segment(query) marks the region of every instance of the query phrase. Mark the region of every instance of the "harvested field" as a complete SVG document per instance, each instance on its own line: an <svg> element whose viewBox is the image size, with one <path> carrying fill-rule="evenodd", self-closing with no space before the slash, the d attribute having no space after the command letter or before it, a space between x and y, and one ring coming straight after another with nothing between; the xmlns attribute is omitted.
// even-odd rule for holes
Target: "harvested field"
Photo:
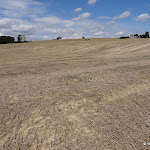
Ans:
<svg viewBox="0 0 150 150"><path fill-rule="evenodd" d="M146 150L150 149L150 114L150 39L127 39L123 40L117 39L90 39L89 41L81 40L61 40L33 42L29 43L0 45L0 150Z"/></svg>

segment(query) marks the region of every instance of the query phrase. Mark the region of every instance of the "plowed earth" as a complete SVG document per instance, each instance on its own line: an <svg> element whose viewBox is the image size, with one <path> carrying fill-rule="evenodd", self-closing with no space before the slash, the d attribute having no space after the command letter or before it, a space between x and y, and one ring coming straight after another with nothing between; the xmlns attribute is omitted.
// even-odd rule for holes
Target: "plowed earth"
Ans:
<svg viewBox="0 0 150 150"><path fill-rule="evenodd" d="M145 150L150 149L150 58L150 39L129 39L125 40L115 39L90 39L89 41L81 40L71 40L49 41L33 42L29 43L0 45L0 150Z"/></svg>

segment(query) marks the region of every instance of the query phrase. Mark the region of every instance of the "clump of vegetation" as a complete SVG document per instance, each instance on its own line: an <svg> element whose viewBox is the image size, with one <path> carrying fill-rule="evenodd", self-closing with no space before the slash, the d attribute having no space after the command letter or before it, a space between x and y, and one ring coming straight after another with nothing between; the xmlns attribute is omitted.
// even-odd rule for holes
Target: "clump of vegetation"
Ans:
<svg viewBox="0 0 150 150"><path fill-rule="evenodd" d="M14 43L15 42L15 38L10 36L1 36L0 39L0 44Z"/></svg>
<svg viewBox="0 0 150 150"><path fill-rule="evenodd" d="M61 37L57 37L56 40L61 40L63 38Z"/></svg>

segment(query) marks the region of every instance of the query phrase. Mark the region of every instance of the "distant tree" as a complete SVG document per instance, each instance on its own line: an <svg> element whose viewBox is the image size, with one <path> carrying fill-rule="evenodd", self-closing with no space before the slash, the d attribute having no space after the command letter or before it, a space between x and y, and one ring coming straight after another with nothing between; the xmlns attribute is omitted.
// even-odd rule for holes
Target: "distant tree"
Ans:
<svg viewBox="0 0 150 150"><path fill-rule="evenodd" d="M145 38L149 38L149 32L146 32L145 34Z"/></svg>
<svg viewBox="0 0 150 150"><path fill-rule="evenodd" d="M14 43L15 41L14 37L8 36L1 36L0 39L0 44Z"/></svg>
<svg viewBox="0 0 150 150"><path fill-rule="evenodd" d="M6 38L0 37L0 44L6 44L7 43L5 39Z"/></svg>
<svg viewBox="0 0 150 150"><path fill-rule="evenodd" d="M120 39L126 39L130 37L128 37L120 37Z"/></svg>
<svg viewBox="0 0 150 150"><path fill-rule="evenodd" d="M61 40L63 38L61 37L57 37L57 40Z"/></svg>
<svg viewBox="0 0 150 150"><path fill-rule="evenodd" d="M133 36L138 38L139 36L140 35L136 34Z"/></svg>
<svg viewBox="0 0 150 150"><path fill-rule="evenodd" d="M140 38L146 38L146 35L140 35Z"/></svg>
<svg viewBox="0 0 150 150"><path fill-rule="evenodd" d="M14 43L15 41L14 37L7 36L8 43Z"/></svg>
<svg viewBox="0 0 150 150"><path fill-rule="evenodd" d="M20 38L18 37L17 36L18 42L20 42Z"/></svg>
<svg viewBox="0 0 150 150"><path fill-rule="evenodd" d="M21 34L20 36L19 34L17 38L19 43L20 43L22 38L21 39Z"/></svg>

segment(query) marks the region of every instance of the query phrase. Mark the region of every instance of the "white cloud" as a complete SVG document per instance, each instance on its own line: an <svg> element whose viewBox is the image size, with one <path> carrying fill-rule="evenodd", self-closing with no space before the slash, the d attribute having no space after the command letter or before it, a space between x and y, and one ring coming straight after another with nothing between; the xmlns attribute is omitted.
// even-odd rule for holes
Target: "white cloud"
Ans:
<svg viewBox="0 0 150 150"><path fill-rule="evenodd" d="M97 32L93 35L99 36L104 35L104 32L100 31L101 32Z"/></svg>
<svg viewBox="0 0 150 150"><path fill-rule="evenodd" d="M50 33L57 34L61 32L61 30L59 29L49 29L47 30L49 34Z"/></svg>
<svg viewBox="0 0 150 150"><path fill-rule="evenodd" d="M73 38L78 39L76 38L81 38L83 36L79 33L74 33L73 36Z"/></svg>
<svg viewBox="0 0 150 150"><path fill-rule="evenodd" d="M102 19L111 19L111 17L107 16L100 16L97 18Z"/></svg>
<svg viewBox="0 0 150 150"><path fill-rule="evenodd" d="M5 0L0 0L0 5L1 3L0 8L11 10L20 9L21 9L21 10L29 8L31 6L38 6L43 4L39 2L34 0L26 0L22 1L18 0L7 0L3 1Z"/></svg>
<svg viewBox="0 0 150 150"><path fill-rule="evenodd" d="M49 17L37 18L33 18L33 20L34 20L36 24L40 24L38 23L45 25L47 29L48 27L48 29L51 28L55 28L55 29L63 26L65 28L69 28L73 26L74 26L75 22L74 24L74 21L70 20L65 20L55 16L51 16ZM42 30L44 30L43 28ZM47 30L46 28L45 30ZM55 33L55 30L54 31Z"/></svg>
<svg viewBox="0 0 150 150"><path fill-rule="evenodd" d="M13 10L18 8L19 9L25 9L29 6L28 5L29 0L28 2L26 1L13 0L9 0L5 1L7 0L3 1L2 0L0 1L1 3L0 7L3 8Z"/></svg>
<svg viewBox="0 0 150 150"><path fill-rule="evenodd" d="M44 6L44 3L38 2L38 0L0 0L0 12L1 16L5 16L2 18L0 18L0 35L8 35L16 37L20 34L26 35L28 41L29 40L45 40L54 39L60 36L64 38L79 38L83 37L83 36L88 38L97 37L112 37L116 35L114 34L121 31L121 29L117 27L117 23L113 21L108 22L104 23L99 23L93 20L88 19L91 15L91 14L87 12L86 13L82 13L76 18L71 19L73 20L67 20L60 18L57 16L49 16L45 15L46 10L46 6ZM112 19L106 16L100 16L100 19ZM93 4L97 1L95 0L89 0L89 4ZM83 9L81 8L77 8L77 9L73 11L80 11Z"/></svg>
<svg viewBox="0 0 150 150"><path fill-rule="evenodd" d="M12 26L12 30L14 31L21 32L27 32L32 31L32 33L34 29L33 25L26 25L20 24L22 25L16 25Z"/></svg>
<svg viewBox="0 0 150 150"><path fill-rule="evenodd" d="M7 18L4 18L0 19L0 28L6 29L9 28L14 24L16 24L16 21L13 19Z"/></svg>
<svg viewBox="0 0 150 150"><path fill-rule="evenodd" d="M69 28L73 26L74 24L73 20L72 22L71 20L67 25L66 23L66 27Z"/></svg>
<svg viewBox="0 0 150 150"><path fill-rule="evenodd" d="M128 11L123 12L120 16L118 16L114 17L113 20L126 18L130 16L132 14Z"/></svg>
<svg viewBox="0 0 150 150"><path fill-rule="evenodd" d="M82 11L82 8L77 8L73 11L77 12Z"/></svg>
<svg viewBox="0 0 150 150"><path fill-rule="evenodd" d="M72 19L73 20L67 20L60 18L57 16L49 16L45 13L50 12L47 10L47 6L45 6L44 2L37 2L40 0L0 0L0 16L3 16L3 18L0 18L0 35L8 35L16 37L18 34L22 34L26 35L28 41L29 40L36 40L49 39L53 39L59 36L61 36L64 38L81 38L82 36L87 37L115 37L123 35L128 35L134 31L128 31L124 30L124 25L114 20L125 18L130 16L132 14L128 11L127 11L123 13L119 16L112 18L114 19L113 21L109 20L106 21L108 22L99 23L99 21L93 20L90 19L91 14L87 12L86 13L82 13L78 16L77 14L77 17ZM140 14L142 15L137 16L135 20L139 21L149 19L150 15L148 14ZM112 19L111 17L107 16L100 16L97 18L102 19ZM93 4L97 2L96 0L88 0L88 4L92 5ZM77 8L73 11L78 12L82 11L82 8ZM136 33L139 31L135 31Z"/></svg>
<svg viewBox="0 0 150 150"><path fill-rule="evenodd" d="M123 35L125 33L121 31L116 33L114 34L116 35Z"/></svg>
<svg viewBox="0 0 150 150"><path fill-rule="evenodd" d="M0 33L4 34L2 35L7 35L16 36L20 34L30 35L35 34L36 30L37 30L37 26L35 25L32 24L34 23L30 23L26 21L18 19L4 18L2 19L0 19Z"/></svg>
<svg viewBox="0 0 150 150"><path fill-rule="evenodd" d="M108 24L106 25L114 25L115 23L115 21L111 21L106 23Z"/></svg>
<svg viewBox="0 0 150 150"><path fill-rule="evenodd" d="M50 36L44 36L46 35L42 36L30 35L26 36L27 41L28 40L32 40L30 41L34 40L36 41L47 40L52 40L52 37Z"/></svg>
<svg viewBox="0 0 150 150"><path fill-rule="evenodd" d="M96 0L88 0L88 4L91 4L89 5L96 3Z"/></svg>
<svg viewBox="0 0 150 150"><path fill-rule="evenodd" d="M17 18L21 18L23 16L27 16L34 15L43 14L45 10L43 4L35 0L21 0L23 1L17 0L0 0L0 13L6 16Z"/></svg>
<svg viewBox="0 0 150 150"><path fill-rule="evenodd" d="M19 11L18 13L17 9L16 11L10 10L0 10L0 13L6 16L9 16L15 18L21 18L22 14L21 15Z"/></svg>
<svg viewBox="0 0 150 150"><path fill-rule="evenodd" d="M48 40L52 39L51 36L44 36L42 37L46 40Z"/></svg>
<svg viewBox="0 0 150 150"><path fill-rule="evenodd" d="M100 23L97 23L91 20L85 20L79 23L79 25L80 27L85 28L88 30L90 30L90 32L99 32L99 31L104 29L104 25Z"/></svg>
<svg viewBox="0 0 150 150"><path fill-rule="evenodd" d="M0 35L9 35L15 37L20 34L26 35L28 41L29 40L46 40L55 39L59 36L63 37L63 39L66 38L79 38L83 37L92 38L97 37L95 38L102 37L114 37L118 35L122 35L124 31L123 31L119 28L117 23L116 22L114 27L113 22L113 20L112 23L105 22L107 23L99 23L89 19L82 19L78 21L66 20L54 16L52 17L35 18L31 21L26 21L22 19L18 19L6 18L0 19ZM86 15L82 15L82 17L87 17Z"/></svg>
<svg viewBox="0 0 150 150"><path fill-rule="evenodd" d="M142 14L136 17L138 18L134 19L138 21L143 21L149 19L150 19L150 15L148 14Z"/></svg>
<svg viewBox="0 0 150 150"><path fill-rule="evenodd" d="M1 34L0 32L0 36L3 36L2 32Z"/></svg>
<svg viewBox="0 0 150 150"><path fill-rule="evenodd" d="M72 34L76 31L75 30L71 28L66 28L68 29L65 29L61 32Z"/></svg>
<svg viewBox="0 0 150 150"><path fill-rule="evenodd" d="M50 16L50 17L36 18L34 18L34 21L42 22L56 24L61 23L61 19L55 16Z"/></svg>
<svg viewBox="0 0 150 150"><path fill-rule="evenodd" d="M86 19L90 17L91 15L91 14L87 12L85 13L84 13L80 15L78 15L80 16L72 19L73 21L77 21L82 19Z"/></svg>
<svg viewBox="0 0 150 150"><path fill-rule="evenodd" d="M82 18L88 18L92 15L89 13L84 13L79 16Z"/></svg>

